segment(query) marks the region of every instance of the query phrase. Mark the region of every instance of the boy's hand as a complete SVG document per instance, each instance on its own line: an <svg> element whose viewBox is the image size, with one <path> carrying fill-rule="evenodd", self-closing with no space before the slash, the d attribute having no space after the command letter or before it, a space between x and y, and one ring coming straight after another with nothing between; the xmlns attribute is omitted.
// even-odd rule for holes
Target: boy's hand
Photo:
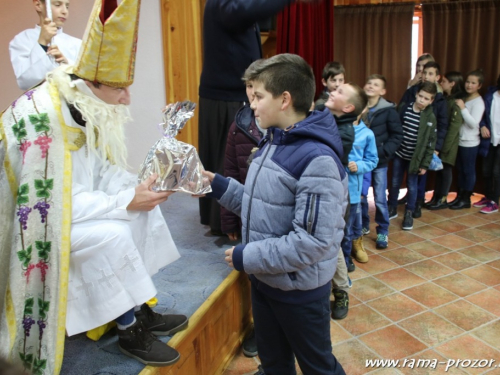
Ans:
<svg viewBox="0 0 500 375"><path fill-rule="evenodd" d="M484 138L490 138L491 136L489 129L485 126L483 126L480 128L481 132L481 136Z"/></svg>
<svg viewBox="0 0 500 375"><path fill-rule="evenodd" d="M215 175L213 172L207 171L203 170L205 171L202 171L202 175L204 180L207 179L210 184L213 182ZM205 197L205 194L198 195L194 194L191 196L196 198ZM205 182L203 185L205 186Z"/></svg>
<svg viewBox="0 0 500 375"><path fill-rule="evenodd" d="M358 167L356 163L354 161L350 161L348 164L348 169L349 167L350 172L353 172L354 173L358 171Z"/></svg>
<svg viewBox="0 0 500 375"><path fill-rule="evenodd" d="M409 85L410 86L414 86L416 84L421 82L422 80L422 72L417 72L413 78L413 79L410 80Z"/></svg>
<svg viewBox="0 0 500 375"><path fill-rule="evenodd" d="M232 260L232 255L235 247L233 247L225 251L225 260L228 264L228 266L234 268L234 266Z"/></svg>
<svg viewBox="0 0 500 375"><path fill-rule="evenodd" d="M65 63L63 64L68 64L68 62L67 60L62 53L58 48L58 47L54 45L54 46L51 45L48 49L47 53L49 56L53 56L56 62L60 64Z"/></svg>
<svg viewBox="0 0 500 375"><path fill-rule="evenodd" d="M436 156L440 156L439 155L440 152L436 150L435 149L434 153Z"/></svg>
<svg viewBox="0 0 500 375"><path fill-rule="evenodd" d="M459 109L465 109L465 105L463 100L462 99L458 99L456 101L455 99L455 103L461 108Z"/></svg>
<svg viewBox="0 0 500 375"><path fill-rule="evenodd" d="M227 233L228 236L231 241L235 241L238 240L239 236L239 233L238 232L234 232L232 233Z"/></svg>
<svg viewBox="0 0 500 375"><path fill-rule="evenodd" d="M423 168L420 168L419 171L419 173L417 174L421 175L425 175L425 174L427 170Z"/></svg>
<svg viewBox="0 0 500 375"><path fill-rule="evenodd" d="M148 179L144 181L135 188L135 195L133 199L127 207L127 210L136 211L150 211L156 207L159 204L167 200L169 196L175 193L171 191L163 192L152 192L151 187L159 176L156 174L152 174Z"/></svg>
<svg viewBox="0 0 500 375"><path fill-rule="evenodd" d="M57 27L55 23L48 18L46 18L40 21L41 26L40 37L39 35L38 43L42 45L47 46L51 43L52 38L57 34Z"/></svg>

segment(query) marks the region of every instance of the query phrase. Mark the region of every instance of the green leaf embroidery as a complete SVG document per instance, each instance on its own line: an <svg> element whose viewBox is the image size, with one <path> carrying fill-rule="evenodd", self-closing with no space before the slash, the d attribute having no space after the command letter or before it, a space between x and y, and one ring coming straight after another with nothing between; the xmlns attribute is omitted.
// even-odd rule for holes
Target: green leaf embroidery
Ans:
<svg viewBox="0 0 500 375"><path fill-rule="evenodd" d="M31 298L26 299L25 304L24 313L25 317L27 315L32 315L33 313L34 299L33 297Z"/></svg>
<svg viewBox="0 0 500 375"><path fill-rule="evenodd" d="M31 368L33 360L33 354L26 354L26 355L20 352L19 353L20 357L23 364L26 369L31 370Z"/></svg>
<svg viewBox="0 0 500 375"><path fill-rule="evenodd" d="M29 115L29 119L32 124L34 125L36 133L37 132L48 132L50 129L49 125L50 121L48 116L45 112L41 114L33 115Z"/></svg>
<svg viewBox="0 0 500 375"><path fill-rule="evenodd" d="M17 203L18 205L27 204L29 201L29 196L28 198L29 190L29 186L27 183L20 186L19 186L18 190Z"/></svg>
<svg viewBox="0 0 500 375"><path fill-rule="evenodd" d="M42 198L49 198L50 196L49 190L53 190L53 179L44 180L36 179L34 184L37 191L36 196Z"/></svg>
<svg viewBox="0 0 500 375"><path fill-rule="evenodd" d="M23 265L23 267L27 268L31 260L32 249L32 245L30 245L26 250L22 250L18 252L17 253L19 259L22 263Z"/></svg>
<svg viewBox="0 0 500 375"><path fill-rule="evenodd" d="M44 260L47 261L49 253L50 253L51 249L51 242L35 241L35 245L38 251L38 257Z"/></svg>
<svg viewBox="0 0 500 375"><path fill-rule="evenodd" d="M48 312L50 305L50 301L44 301L40 298L38 298L39 312L40 318L44 320L45 320L47 316L46 313Z"/></svg>
<svg viewBox="0 0 500 375"><path fill-rule="evenodd" d="M34 363L33 364L33 374L36 375L43 375L44 371L42 371L46 369L46 360L39 359L35 359Z"/></svg>
<svg viewBox="0 0 500 375"><path fill-rule="evenodd" d="M12 126L12 128L13 132L16 137L18 141L20 141L27 136L25 121L26 120L22 119L17 123Z"/></svg>

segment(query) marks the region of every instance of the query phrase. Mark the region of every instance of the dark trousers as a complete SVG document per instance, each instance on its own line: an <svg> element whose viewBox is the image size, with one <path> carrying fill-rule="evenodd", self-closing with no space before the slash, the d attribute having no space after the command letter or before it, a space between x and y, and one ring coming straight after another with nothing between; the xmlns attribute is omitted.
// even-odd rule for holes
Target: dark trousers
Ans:
<svg viewBox="0 0 500 375"><path fill-rule="evenodd" d="M472 192L474 188L476 180L476 159L479 147L480 146L470 147L463 147L459 146L457 155L456 164L458 172L458 187L466 191Z"/></svg>
<svg viewBox="0 0 500 375"><path fill-rule="evenodd" d="M242 102L227 102L201 98L199 104L198 151L202 164L206 170L224 175L224 163L227 135L231 124L234 120L236 112L242 106ZM215 199L207 198L200 198L199 201L201 224L210 226L213 230L220 231L221 227L220 206Z"/></svg>
<svg viewBox="0 0 500 375"><path fill-rule="evenodd" d="M408 172L410 161L403 159L396 155L393 160L393 171L391 185L389 189L388 204L391 207L397 207L398 196L405 172ZM410 211L414 211L417 198L418 182L418 174L413 174L407 173L406 182L408 191L407 194L407 198L406 209Z"/></svg>
<svg viewBox="0 0 500 375"><path fill-rule="evenodd" d="M483 173L484 185L486 196L489 200L493 201L497 204L499 203L500 189L500 145L494 146L490 143L488 154L483 161Z"/></svg>
<svg viewBox="0 0 500 375"><path fill-rule="evenodd" d="M449 164L443 162L443 169L436 172L435 184L434 191L434 197L442 196L446 197L448 194L451 186L452 180L452 172L453 166Z"/></svg>
<svg viewBox="0 0 500 375"><path fill-rule="evenodd" d="M309 303L299 304L290 304L277 301L268 297L252 285L252 305L257 343L260 359L266 375L296 375L294 356L297 360L302 372L307 375L345 375L343 368L332 353L330 330L330 311L329 292L318 300Z"/></svg>
<svg viewBox="0 0 500 375"><path fill-rule="evenodd" d="M427 171L426 174L422 175L418 175L418 179L417 196L417 201L424 201L425 199L426 186L427 180L427 176L430 171Z"/></svg>

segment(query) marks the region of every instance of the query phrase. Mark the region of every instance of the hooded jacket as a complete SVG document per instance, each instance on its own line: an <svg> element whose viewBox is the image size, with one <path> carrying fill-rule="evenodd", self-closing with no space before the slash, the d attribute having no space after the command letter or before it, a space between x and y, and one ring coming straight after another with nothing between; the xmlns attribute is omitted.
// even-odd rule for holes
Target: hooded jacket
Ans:
<svg viewBox="0 0 500 375"><path fill-rule="evenodd" d="M231 125L228 133L225 153L224 168L224 176L233 178L244 184L246 179L249 165L248 160L253 148L257 147L263 135L258 128L255 122L254 112L248 105L244 105L237 113L234 121ZM221 228L223 233L230 233L239 232L241 227L241 222L239 216L221 206Z"/></svg>
<svg viewBox="0 0 500 375"><path fill-rule="evenodd" d="M441 151L448 128L448 109L446 101L442 93L441 87L436 83L438 91L431 105L437 124L437 129L435 150ZM415 102L416 95L421 85L417 84L407 89L398 106L398 111L401 112L408 104Z"/></svg>
<svg viewBox="0 0 500 375"><path fill-rule="evenodd" d="M270 128L255 155L249 169L245 186L235 180L217 175L212 183L212 196L219 199L219 203L242 217L242 244L235 247L232 258L235 269L248 273L254 286L270 297L288 303L306 303L319 299L330 290L332 277L335 271L345 223L343 218L347 204L348 184L347 175L341 163L342 143L331 114L327 111L313 111L302 121L291 126L285 130Z"/></svg>
<svg viewBox="0 0 500 375"><path fill-rule="evenodd" d="M349 198L351 204L356 204L360 202L363 185L363 175L368 172L372 171L376 167L378 163L377 149L374 135L372 131L366 127L366 126L361 120L358 125L354 126L355 134L355 139L350 153L348 157L349 162L354 161L357 165L357 172L350 172L349 168L345 166L346 172L348 174Z"/></svg>
<svg viewBox="0 0 500 375"><path fill-rule="evenodd" d="M403 139L403 132L399 115L394 104L381 97L375 107L374 107L365 115L363 120L367 126L371 129L375 137L379 161L377 167L382 168L387 167L389 160L393 158L394 154L399 147Z"/></svg>

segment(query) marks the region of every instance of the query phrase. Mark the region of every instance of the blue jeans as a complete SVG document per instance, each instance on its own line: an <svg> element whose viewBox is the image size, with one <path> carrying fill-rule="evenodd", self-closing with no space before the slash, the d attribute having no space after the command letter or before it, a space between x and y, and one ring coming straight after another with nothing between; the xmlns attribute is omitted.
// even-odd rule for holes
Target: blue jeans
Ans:
<svg viewBox="0 0 500 375"><path fill-rule="evenodd" d="M479 146L473 147L463 147L459 146L457 156L456 162L456 166L458 171L458 187L466 191L472 192L474 188L476 180L476 160Z"/></svg>
<svg viewBox="0 0 500 375"><path fill-rule="evenodd" d="M330 304L329 299L330 291L318 300L307 303L297 304L284 303L270 298L255 287L253 282L251 288L252 305L257 345L262 366L266 375L296 375L294 355L301 369L304 374L327 375L345 375L344 370L333 354L330 333Z"/></svg>
<svg viewBox="0 0 500 375"><path fill-rule="evenodd" d="M392 207L397 207L398 196L399 192L404 176L405 172L408 172L410 161L403 159L396 155L393 161L393 173L392 177L391 186L389 190L388 205ZM414 212L417 197L418 183L418 174L413 174L407 173L407 177L406 182L408 191L407 196L407 200L406 209Z"/></svg>
<svg viewBox="0 0 500 375"><path fill-rule="evenodd" d="M375 203L376 209L375 217L375 221L378 225L376 229L377 234L381 234L388 235L389 225L389 218L387 196L386 189L387 191L387 173L388 167L383 167L379 168L375 168L372 172L372 183Z"/></svg>
<svg viewBox="0 0 500 375"><path fill-rule="evenodd" d="M356 239L362 236L361 227L361 205L358 203L351 203L350 208L350 213L346 225L343 238L341 244L342 249L344 256L346 260L346 264L349 264L349 258L351 254L352 246L352 240Z"/></svg>

